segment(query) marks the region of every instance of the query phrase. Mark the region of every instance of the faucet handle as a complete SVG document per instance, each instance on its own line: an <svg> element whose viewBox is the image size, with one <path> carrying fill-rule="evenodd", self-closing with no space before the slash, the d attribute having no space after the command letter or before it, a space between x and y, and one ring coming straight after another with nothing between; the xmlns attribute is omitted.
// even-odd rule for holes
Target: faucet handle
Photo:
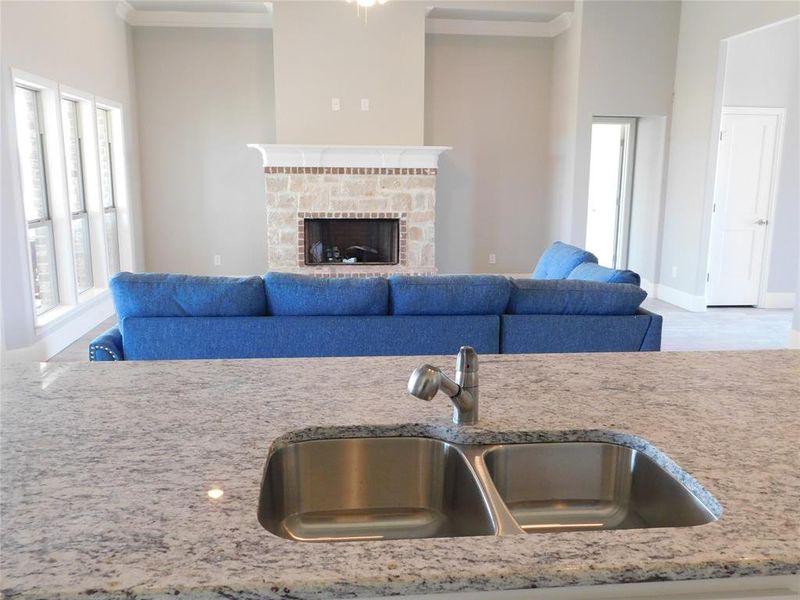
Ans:
<svg viewBox="0 0 800 600"><path fill-rule="evenodd" d="M457 354L456 363L456 371L466 373L478 373L478 355L472 346L462 346Z"/></svg>

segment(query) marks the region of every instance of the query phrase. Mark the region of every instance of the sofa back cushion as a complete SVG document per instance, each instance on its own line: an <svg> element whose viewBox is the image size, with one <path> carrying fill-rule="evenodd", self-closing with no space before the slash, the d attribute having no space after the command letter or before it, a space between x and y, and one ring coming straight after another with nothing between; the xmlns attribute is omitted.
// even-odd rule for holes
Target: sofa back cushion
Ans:
<svg viewBox="0 0 800 600"><path fill-rule="evenodd" d="M564 279L579 265L585 263L597 263L598 259L592 253L577 247L556 240L540 257L533 274L533 279Z"/></svg>
<svg viewBox="0 0 800 600"><path fill-rule="evenodd" d="M577 280L554 280L514 279L510 299L506 313L511 314L595 315L629 315L634 314L647 295L640 287L629 284L614 284Z"/></svg>
<svg viewBox="0 0 800 600"><path fill-rule="evenodd" d="M262 278L258 276L237 278L231 277L211 277L161 273L137 273L121 272L112 277L109 284L119 320L129 317L183 317L262 316L267 314L266 302Z"/></svg>
<svg viewBox="0 0 800 600"><path fill-rule="evenodd" d="M511 285L506 277L494 275L458 275L424 276L392 275L389 279L392 314L399 315L499 315L503 313L508 302Z"/></svg>
<svg viewBox="0 0 800 600"><path fill-rule="evenodd" d="M568 275L567 279L593 281L607 283L626 283L639 286L641 282L641 278L636 272L629 270L619 270L606 267L591 263L584 263L579 265Z"/></svg>
<svg viewBox="0 0 800 600"><path fill-rule="evenodd" d="M357 278L353 277L335 278L326 278L286 273L270 272L264 278L269 314L277 316L342 316L365 315L388 315L389 297L388 284L385 278Z"/></svg>

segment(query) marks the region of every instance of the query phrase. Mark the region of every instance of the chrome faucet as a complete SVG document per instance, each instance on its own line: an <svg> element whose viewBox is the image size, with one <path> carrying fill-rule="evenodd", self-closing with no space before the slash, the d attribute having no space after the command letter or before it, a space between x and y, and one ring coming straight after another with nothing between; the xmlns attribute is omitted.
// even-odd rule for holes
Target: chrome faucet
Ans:
<svg viewBox="0 0 800 600"><path fill-rule="evenodd" d="M440 390L449 396L454 406L453 422L460 425L475 425L478 420L479 392L478 379L478 355L471 346L462 346L457 355L455 381L446 376L440 369L426 363L413 371L408 383L408 389L409 393L425 401L431 401Z"/></svg>

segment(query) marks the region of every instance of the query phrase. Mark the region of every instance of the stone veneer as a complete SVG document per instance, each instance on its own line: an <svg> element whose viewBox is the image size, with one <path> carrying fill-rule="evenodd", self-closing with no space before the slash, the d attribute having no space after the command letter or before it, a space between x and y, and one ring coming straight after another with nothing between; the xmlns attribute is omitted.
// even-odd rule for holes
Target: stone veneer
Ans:
<svg viewBox="0 0 800 600"><path fill-rule="evenodd" d="M437 169L426 168L289 167L265 167L268 225L268 269L326 276L364 276L397 273L435 273L435 184ZM334 264L304 265L303 218L400 218L400 261L398 265L356 265Z"/></svg>

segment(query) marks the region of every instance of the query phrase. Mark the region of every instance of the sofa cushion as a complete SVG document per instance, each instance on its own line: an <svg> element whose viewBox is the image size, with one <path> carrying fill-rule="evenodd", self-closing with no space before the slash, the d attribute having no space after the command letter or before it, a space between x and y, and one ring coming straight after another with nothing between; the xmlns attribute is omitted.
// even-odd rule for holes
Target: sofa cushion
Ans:
<svg viewBox="0 0 800 600"><path fill-rule="evenodd" d="M266 315L266 301L262 278L257 276L239 278L229 277L212 277L159 273L137 273L121 272L111 278L109 284L119 320L129 317L167 317L261 316Z"/></svg>
<svg viewBox="0 0 800 600"><path fill-rule="evenodd" d="M392 275L389 279L392 314L399 315L499 315L503 313L510 295L510 282L506 277L494 275L458 275L424 276Z"/></svg>
<svg viewBox="0 0 800 600"><path fill-rule="evenodd" d="M564 279L579 265L585 263L597 263L598 259L592 253L580 248L556 240L540 257L533 274L533 279Z"/></svg>
<svg viewBox="0 0 800 600"><path fill-rule="evenodd" d="M574 280L582 280L609 283L626 283L639 286L641 282L640 276L632 270L619 270L606 267L591 263L584 263L579 265L568 275L567 279Z"/></svg>
<svg viewBox="0 0 800 600"><path fill-rule="evenodd" d="M634 314L647 295L640 287L629 284L614 284L577 280L554 280L514 279L510 299L506 313L511 314L601 315L627 315Z"/></svg>
<svg viewBox="0 0 800 600"><path fill-rule="evenodd" d="M271 315L282 316L333 316L356 315L388 315L389 292L386 278L357 278L353 277L327 278L286 273L270 272L264 276L268 307Z"/></svg>

